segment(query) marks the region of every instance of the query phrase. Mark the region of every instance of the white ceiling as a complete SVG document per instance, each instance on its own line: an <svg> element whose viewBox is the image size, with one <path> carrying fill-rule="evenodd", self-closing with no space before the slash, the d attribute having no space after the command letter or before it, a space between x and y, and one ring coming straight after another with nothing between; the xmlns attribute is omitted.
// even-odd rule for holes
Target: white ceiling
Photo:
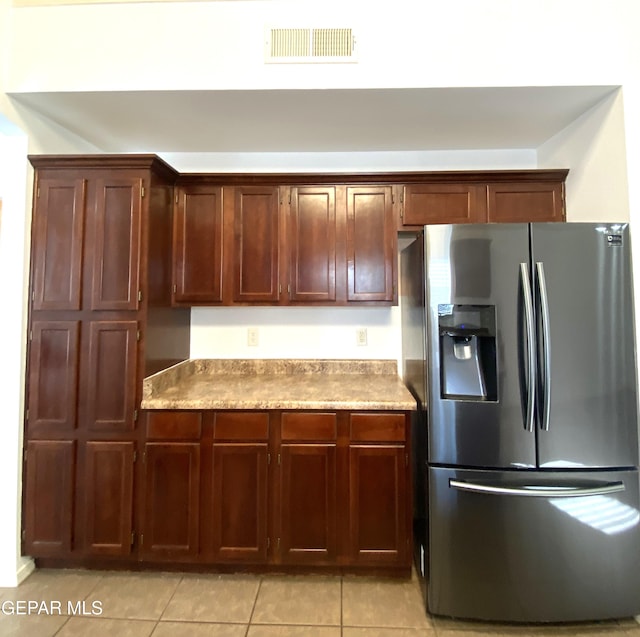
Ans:
<svg viewBox="0 0 640 637"><path fill-rule="evenodd" d="M14 93L10 96L18 103L43 115L107 152L343 152L498 149L535 149L615 90L613 86L570 87L468 88L321 90L49 92Z"/></svg>

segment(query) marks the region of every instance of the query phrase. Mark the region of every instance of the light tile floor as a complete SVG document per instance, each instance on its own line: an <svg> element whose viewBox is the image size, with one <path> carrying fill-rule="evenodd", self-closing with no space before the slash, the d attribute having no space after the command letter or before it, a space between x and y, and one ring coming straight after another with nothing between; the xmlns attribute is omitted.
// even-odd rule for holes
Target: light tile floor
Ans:
<svg viewBox="0 0 640 637"><path fill-rule="evenodd" d="M601 623L545 626L491 624L430 617L426 614L417 580L394 580L349 576L237 575L154 573L128 573L103 571L38 570L17 588L0 588L0 637L150 637L529 637L610 637L640 637L640 626L632 619ZM11 614L11 610L27 612L29 602L39 606L29 614Z"/></svg>

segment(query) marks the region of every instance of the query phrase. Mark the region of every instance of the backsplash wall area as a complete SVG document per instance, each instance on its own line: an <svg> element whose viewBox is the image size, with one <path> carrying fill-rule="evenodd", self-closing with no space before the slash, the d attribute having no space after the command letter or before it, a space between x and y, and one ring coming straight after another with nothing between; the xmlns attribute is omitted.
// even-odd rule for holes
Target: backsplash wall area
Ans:
<svg viewBox="0 0 640 637"><path fill-rule="evenodd" d="M400 307L351 308L345 307L249 307L193 308L191 312L191 340L190 357L195 358L247 358L390 359L399 360L401 355ZM358 345L357 333L360 328L366 328L366 345ZM249 329L257 330L257 345L249 345Z"/></svg>

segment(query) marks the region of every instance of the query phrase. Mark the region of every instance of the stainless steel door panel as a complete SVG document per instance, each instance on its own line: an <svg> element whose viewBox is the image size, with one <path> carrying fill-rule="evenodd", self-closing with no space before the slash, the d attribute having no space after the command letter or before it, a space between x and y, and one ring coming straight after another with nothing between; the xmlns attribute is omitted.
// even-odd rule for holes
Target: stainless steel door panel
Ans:
<svg viewBox="0 0 640 637"><path fill-rule="evenodd" d="M522 319L520 264L529 262L529 237L527 224L463 224L430 226L425 229L425 253L427 277L427 297L426 301L428 352L429 463L452 464L479 467L535 467L535 435L525 430L525 410L523 406L522 365L518 343L519 323ZM438 304L491 305L496 306L496 335L498 389L496 401L455 400L441 398L438 317Z"/></svg>
<svg viewBox="0 0 640 637"><path fill-rule="evenodd" d="M431 468L429 474L430 514L428 608L432 614L486 620L524 622L580 621L633 616L640 613L640 514L638 510L638 475L636 471L552 472L501 472ZM468 491L455 488L456 482L466 485L493 486L512 495ZM590 496L576 496L572 489L603 491ZM536 496L520 495L518 490L540 489ZM573 497L558 497L558 490Z"/></svg>
<svg viewBox="0 0 640 637"><path fill-rule="evenodd" d="M546 354L549 368L548 395L539 390L540 398L548 398L548 422L544 419L543 399L540 403L539 462L541 468L584 467L616 467L637 466L638 460L635 349L630 240L627 225L569 224L532 224L532 255L537 289L544 291L541 281L541 270L544 274L548 304L548 342L546 351L541 351L539 369L544 373ZM544 326L541 321L544 315L538 294L539 334Z"/></svg>

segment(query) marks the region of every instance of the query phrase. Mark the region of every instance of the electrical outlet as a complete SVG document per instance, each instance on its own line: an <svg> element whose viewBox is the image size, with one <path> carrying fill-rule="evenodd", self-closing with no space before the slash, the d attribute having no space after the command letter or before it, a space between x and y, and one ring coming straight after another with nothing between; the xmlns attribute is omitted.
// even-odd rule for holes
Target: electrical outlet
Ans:
<svg viewBox="0 0 640 637"><path fill-rule="evenodd" d="M367 346L367 328L361 327L356 329L356 344L359 346Z"/></svg>
<svg viewBox="0 0 640 637"><path fill-rule="evenodd" d="M255 347L259 345L259 332L257 327L249 327L247 331L247 342L248 346Z"/></svg>

